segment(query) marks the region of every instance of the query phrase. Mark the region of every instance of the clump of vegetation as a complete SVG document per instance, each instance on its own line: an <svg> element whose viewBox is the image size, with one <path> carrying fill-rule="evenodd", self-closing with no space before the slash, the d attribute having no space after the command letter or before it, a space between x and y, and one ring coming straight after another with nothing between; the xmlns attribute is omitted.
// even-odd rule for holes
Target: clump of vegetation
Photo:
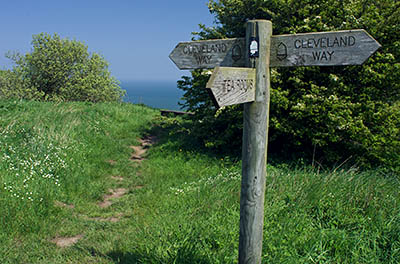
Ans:
<svg viewBox="0 0 400 264"><path fill-rule="evenodd" d="M0 189L0 263L234 263L238 256L241 163L226 157L199 153L196 145L187 145L191 137L179 119L161 117L157 111L141 106L119 103L47 102L0 100ZM399 178L387 176L377 170L365 172L338 169L331 171L321 171L314 168L294 168L285 165L267 167L263 251L263 263L400 263L400 196L398 190ZM158 142L149 149L145 160L138 164L131 161L132 149L128 147L139 143L135 140L147 133L158 134ZM103 208L98 205L109 189L126 188L127 192L122 198L112 200L113 206ZM73 237L78 235L82 238L76 244L61 250L52 242L55 237ZM175 125L180 132L169 133Z"/></svg>
<svg viewBox="0 0 400 264"><path fill-rule="evenodd" d="M43 222L49 221L58 214L53 205L56 200L70 203L82 199L97 199L104 191L104 185L99 183L109 167L107 160L113 158L111 153L118 153L123 156L130 152L126 145L118 144L119 140L133 143L139 135L138 131L150 121L155 111L145 107L119 103L104 103L92 104L77 102L56 103L52 102L18 101L0 100L0 209L1 213L0 233L6 233L21 234L35 232L43 228ZM49 228L54 226L49 223Z"/></svg>
<svg viewBox="0 0 400 264"><path fill-rule="evenodd" d="M89 53L87 46L80 42L75 40L63 39L57 34L51 35L44 33L33 36L32 45L32 51L24 55L16 53L10 53L6 55L16 63L12 70L4 71L0 71L0 98L14 98L48 100L59 101L88 101L93 102L116 101L120 100L124 93L116 79L112 77L108 69L108 64L105 59L96 53Z"/></svg>
<svg viewBox="0 0 400 264"><path fill-rule="evenodd" d="M204 39L245 36L245 24L247 19L266 19L272 21L274 35L354 29L364 29L374 37L382 46L363 66L275 68L271 73L271 104L269 140L269 153L284 159L294 159L305 158L326 165L334 166L345 161L350 165L367 168L376 167L385 167L390 171L400 172L400 34L397 30L400 26L400 2L383 0L369 2L358 0L330 1L252 1L221 0L209 2L209 9L216 17L219 26L210 28L202 27L202 31L198 33L199 38ZM190 117L195 122L191 133L205 145L218 151L225 150L240 153L242 131L242 106L227 107L216 111L205 88L208 76L199 71L193 71L191 76L179 81L179 86L185 93L183 106L197 114Z"/></svg>

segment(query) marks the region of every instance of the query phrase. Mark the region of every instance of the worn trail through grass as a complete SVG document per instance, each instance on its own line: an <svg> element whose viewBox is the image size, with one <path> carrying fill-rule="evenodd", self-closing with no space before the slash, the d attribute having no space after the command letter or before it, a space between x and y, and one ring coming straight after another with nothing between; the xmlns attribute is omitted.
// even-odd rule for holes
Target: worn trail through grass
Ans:
<svg viewBox="0 0 400 264"><path fill-rule="evenodd" d="M231 157L223 157L206 152L194 144L187 121L161 117L159 111L129 104L45 103L17 101L0 101L0 263L108 263L152 263L203 264L236 263L238 252L241 163ZM324 171L304 166L296 168L283 164L268 166L265 205L263 253L263 263L400 263L400 205L399 178L389 176L377 171L360 172L355 169Z"/></svg>
<svg viewBox="0 0 400 264"><path fill-rule="evenodd" d="M148 149L152 145L156 142L156 136L148 136L148 137L137 139L140 145L136 146L129 146L133 151L130 159L134 162L140 162L145 159L145 155ZM97 204L101 208L107 208L114 204L117 200L125 195L129 190L125 188L118 188L114 189L109 189L107 194L105 194L102 201ZM75 244L84 237L84 232L72 237L57 237L51 240L51 242L55 243L58 247L63 248L71 246ZM116 213L112 215L107 217L90 217L84 214L80 214L76 216L85 220L93 221L106 222L110 222L114 223L120 221L123 216L123 213ZM76 207L73 205L69 205L56 201L56 206L64 207L65 208L73 209ZM124 178L120 176L111 176L110 178L119 182L120 183L124 181ZM132 187L135 189L139 189L145 187L141 185ZM140 171L136 172L140 174Z"/></svg>

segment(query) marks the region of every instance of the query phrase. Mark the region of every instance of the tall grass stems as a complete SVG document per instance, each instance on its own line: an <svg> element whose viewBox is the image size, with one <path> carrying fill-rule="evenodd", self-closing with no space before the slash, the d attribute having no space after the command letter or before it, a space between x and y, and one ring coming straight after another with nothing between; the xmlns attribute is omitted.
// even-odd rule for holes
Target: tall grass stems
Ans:
<svg viewBox="0 0 400 264"><path fill-rule="evenodd" d="M46 103L17 101L0 101L0 263L237 263L241 162L205 154L183 145L165 132L159 135L159 142L149 150L147 159L139 165L129 160L132 151L129 146L138 144L137 139L150 131L155 131L160 119L158 112L145 107L128 104ZM263 263L400 263L400 212L399 177L386 175L377 170L364 172L351 169L318 170L312 166L293 167L281 164L268 167L265 206L263 253ZM108 190L120 186L128 189L128 193L108 208L100 208L97 204ZM50 242L53 237L72 235L82 234L78 243L68 248L60 249ZM116 216L121 217L118 222L92 220ZM120 176L125 179L120 183L111 180L110 176ZM56 201L75 207L71 208L56 206Z"/></svg>

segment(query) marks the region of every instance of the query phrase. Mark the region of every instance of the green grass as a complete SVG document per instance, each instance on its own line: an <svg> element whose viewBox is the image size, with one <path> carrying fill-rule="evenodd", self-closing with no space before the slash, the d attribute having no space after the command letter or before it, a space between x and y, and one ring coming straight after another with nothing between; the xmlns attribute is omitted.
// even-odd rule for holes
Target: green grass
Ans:
<svg viewBox="0 0 400 264"><path fill-rule="evenodd" d="M184 142L188 140L169 133L161 124L179 125L178 120L161 118L156 110L128 104L51 103L0 101L0 218L0 263L233 263L237 262L240 188L240 162L203 153ZM400 263L400 205L399 178L389 177L377 171L361 172L354 170L319 171L309 167L295 168L283 165L269 166L266 191L263 263ZM130 145L136 145L138 137L151 133L158 134L160 141L149 150L147 159L138 166L129 160L131 153ZM129 192L108 208L101 208L97 205L109 188L127 188ZM69 248L59 248L51 241L54 237L79 235L84 237ZM119 222L95 221L95 217L107 218L118 215ZM76 205L72 208L55 206L55 201ZM110 176L122 176L123 182L112 180Z"/></svg>

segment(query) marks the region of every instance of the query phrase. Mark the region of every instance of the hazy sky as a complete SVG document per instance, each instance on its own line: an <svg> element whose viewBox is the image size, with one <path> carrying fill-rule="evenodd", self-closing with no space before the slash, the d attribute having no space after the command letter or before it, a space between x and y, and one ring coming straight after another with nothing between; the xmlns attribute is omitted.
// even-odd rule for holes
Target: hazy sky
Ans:
<svg viewBox="0 0 400 264"><path fill-rule="evenodd" d="M212 27L214 20L207 7L208 0L153 0L149 1L125 0L12 0L3 0L0 7L0 69L10 68L11 62L4 56L7 51L17 51L24 53L31 51L32 35L46 32L51 34L58 33L61 37L65 37L83 42L89 47L89 51L99 53L109 62L112 75L121 80L176 80L189 72L179 70L168 57L169 54L178 42L191 40L191 32L199 30L198 24L202 23Z"/></svg>

